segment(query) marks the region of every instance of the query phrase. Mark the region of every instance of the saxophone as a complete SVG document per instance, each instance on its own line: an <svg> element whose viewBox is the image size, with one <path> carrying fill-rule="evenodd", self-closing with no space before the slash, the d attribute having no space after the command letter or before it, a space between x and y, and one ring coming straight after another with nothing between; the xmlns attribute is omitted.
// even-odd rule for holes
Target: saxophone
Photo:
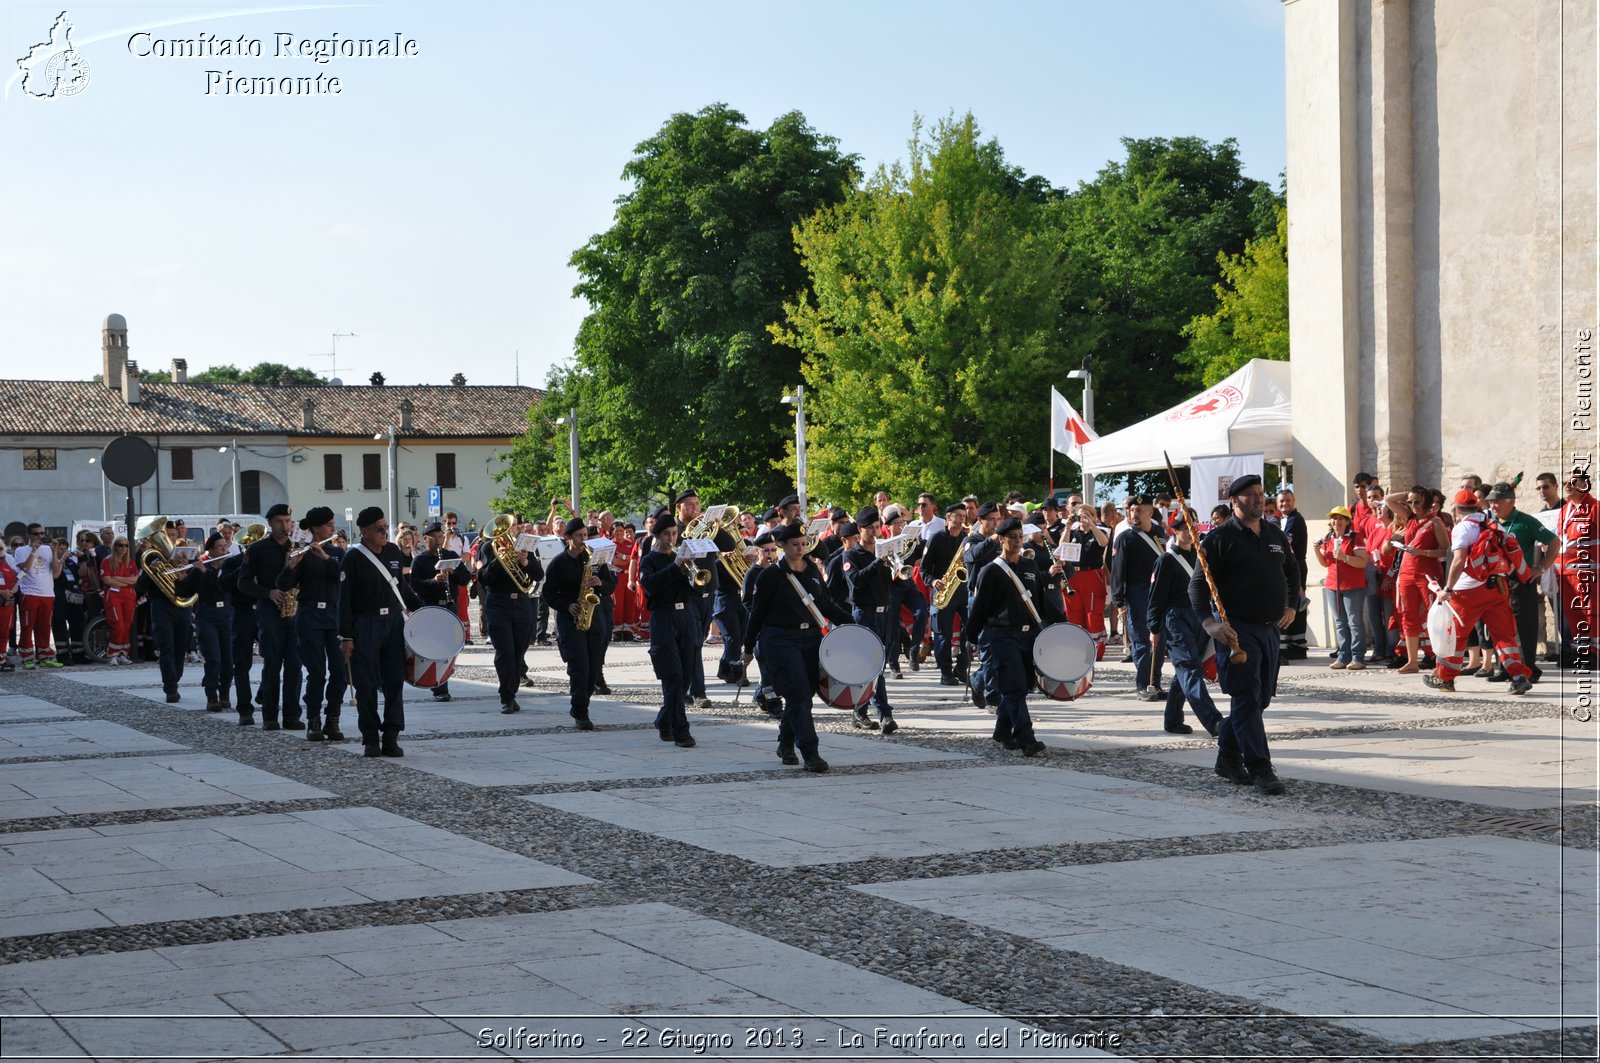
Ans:
<svg viewBox="0 0 1600 1063"><path fill-rule="evenodd" d="M593 567L591 563L592 552L585 547L580 586L579 609L575 623L576 629L581 632L587 632L591 628L595 611L600 601L599 595L592 589L588 587L588 581L593 574Z"/></svg>
<svg viewBox="0 0 1600 1063"><path fill-rule="evenodd" d="M278 606L280 618L292 618L296 616L298 607L298 596L301 588L297 585L285 592L283 597Z"/></svg>
<svg viewBox="0 0 1600 1063"><path fill-rule="evenodd" d="M966 582L968 575L963 556L963 550L959 547L942 577L942 587L935 593L933 605L937 609L942 610L949 607L958 589Z"/></svg>

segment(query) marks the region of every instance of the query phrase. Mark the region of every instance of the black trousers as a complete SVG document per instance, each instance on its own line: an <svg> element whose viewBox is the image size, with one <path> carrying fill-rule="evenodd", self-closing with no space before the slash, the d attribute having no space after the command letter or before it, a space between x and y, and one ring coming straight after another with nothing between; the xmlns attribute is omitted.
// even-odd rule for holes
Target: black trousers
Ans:
<svg viewBox="0 0 1600 1063"><path fill-rule="evenodd" d="M233 615L232 636L232 660L236 707L243 714L253 713L253 694L250 680L257 629L255 608L235 606L232 610Z"/></svg>
<svg viewBox="0 0 1600 1063"><path fill-rule="evenodd" d="M263 715L266 720L277 720L280 708L285 718L292 720L300 715L301 672L298 639L295 632L295 618L280 617L278 606L269 600L260 602L256 605L257 635L263 659L263 670L260 690Z"/></svg>
<svg viewBox="0 0 1600 1063"><path fill-rule="evenodd" d="M490 641L494 650L494 664L498 681L498 692L502 704L508 703L516 696L528 647L534 635L535 617L535 599L519 593L490 593L484 600Z"/></svg>
<svg viewBox="0 0 1600 1063"><path fill-rule="evenodd" d="M1516 624L1518 639L1523 661L1531 667L1538 661L1536 651L1542 625L1539 582L1535 580L1527 583L1512 583L1509 603Z"/></svg>
<svg viewBox="0 0 1600 1063"><path fill-rule="evenodd" d="M337 719L340 706L348 686L348 679L339 639L336 611L308 610L302 609L296 619L296 633L299 655L305 674L304 704L308 713L315 715L327 708L332 719Z"/></svg>
<svg viewBox="0 0 1600 1063"><path fill-rule="evenodd" d="M603 666L607 631L603 616L597 607L590 628L586 631L578 630L575 620L563 609L554 612L559 650L567 667L571 705L571 715L578 719L587 718L589 706L597 679Z"/></svg>
<svg viewBox="0 0 1600 1063"><path fill-rule="evenodd" d="M713 613L713 596L709 594L692 594L689 599L688 610L695 616L698 645L693 656L688 693L691 698L703 698L707 696L703 655L703 647L710 630Z"/></svg>
<svg viewBox="0 0 1600 1063"><path fill-rule="evenodd" d="M185 660L192 633L192 617L189 609L177 607L162 596L152 596L150 600L152 632L158 649L160 674L164 691L169 694L176 693L184 671Z"/></svg>
<svg viewBox="0 0 1600 1063"><path fill-rule="evenodd" d="M196 605L195 627L204 667L203 683L208 701L227 701L233 680L233 608L229 604L218 605L213 602L202 602Z"/></svg>
<svg viewBox="0 0 1600 1063"><path fill-rule="evenodd" d="M704 634L695 615L692 600L681 608L670 606L652 611L650 621L650 641L649 652L654 672L662 686L663 703L655 720L658 731L670 734L675 740L689 737L689 726L686 715L686 703L697 664L700 660Z"/></svg>
<svg viewBox="0 0 1600 1063"><path fill-rule="evenodd" d="M759 655L763 677L783 700L784 712L779 726L778 743L780 748L797 748L803 757L817 754L818 740L812 715L813 700L820 676L819 660L820 632L813 628L803 630L765 626L759 636Z"/></svg>
<svg viewBox="0 0 1600 1063"><path fill-rule="evenodd" d="M381 738L392 739L404 730L403 692L405 669L404 619L397 607L389 607L382 613L359 614L354 619L354 646L351 662L351 678L355 688L359 728L364 744L377 743ZM379 694L383 697L383 712L379 714Z"/></svg>

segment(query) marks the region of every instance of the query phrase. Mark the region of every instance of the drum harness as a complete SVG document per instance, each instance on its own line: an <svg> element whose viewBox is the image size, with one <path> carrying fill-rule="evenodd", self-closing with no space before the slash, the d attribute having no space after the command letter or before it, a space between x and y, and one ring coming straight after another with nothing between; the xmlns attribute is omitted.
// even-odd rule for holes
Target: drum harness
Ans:
<svg viewBox="0 0 1600 1063"><path fill-rule="evenodd" d="M814 603L812 595L806 591L792 571L786 568L785 574L795 591L816 621L820 631L826 626L826 620Z"/></svg>
<svg viewBox="0 0 1600 1063"><path fill-rule="evenodd" d="M362 543L357 543L353 549L367 557L382 575L390 586L395 597L400 606L402 617L407 613L406 605L396 580L379 559Z"/></svg>
<svg viewBox="0 0 1600 1063"><path fill-rule="evenodd" d="M992 563L997 565L1008 575L1036 624L1043 628L1042 618L1031 599L1030 595L1019 578L1002 557L996 557Z"/></svg>

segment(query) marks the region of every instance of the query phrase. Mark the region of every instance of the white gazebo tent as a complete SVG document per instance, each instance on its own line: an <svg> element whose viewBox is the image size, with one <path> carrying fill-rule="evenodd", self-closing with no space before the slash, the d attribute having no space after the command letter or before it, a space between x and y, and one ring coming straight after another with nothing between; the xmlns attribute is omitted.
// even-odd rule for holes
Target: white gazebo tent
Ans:
<svg viewBox="0 0 1600 1063"><path fill-rule="evenodd" d="M1268 463L1292 460L1290 363L1255 358L1230 376L1183 403L1083 446L1083 467L1089 475L1165 468L1164 451L1176 466L1187 466L1195 456L1261 452Z"/></svg>

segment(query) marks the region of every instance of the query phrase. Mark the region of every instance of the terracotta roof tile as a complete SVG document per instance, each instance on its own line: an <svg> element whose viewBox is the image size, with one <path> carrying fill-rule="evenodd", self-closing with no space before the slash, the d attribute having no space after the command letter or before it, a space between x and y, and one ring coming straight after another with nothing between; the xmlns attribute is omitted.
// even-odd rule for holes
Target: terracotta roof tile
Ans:
<svg viewBox="0 0 1600 1063"><path fill-rule="evenodd" d="M400 403L409 398L413 405L409 437L499 437L523 435L527 427L526 414L544 396L541 389L511 386L402 386L278 387L250 384L216 383L140 383L141 403L130 408L121 396L98 382L0 380L0 434L102 435L112 433L217 434L248 433L369 437L401 422ZM303 401L313 400L313 429L303 428Z"/></svg>

